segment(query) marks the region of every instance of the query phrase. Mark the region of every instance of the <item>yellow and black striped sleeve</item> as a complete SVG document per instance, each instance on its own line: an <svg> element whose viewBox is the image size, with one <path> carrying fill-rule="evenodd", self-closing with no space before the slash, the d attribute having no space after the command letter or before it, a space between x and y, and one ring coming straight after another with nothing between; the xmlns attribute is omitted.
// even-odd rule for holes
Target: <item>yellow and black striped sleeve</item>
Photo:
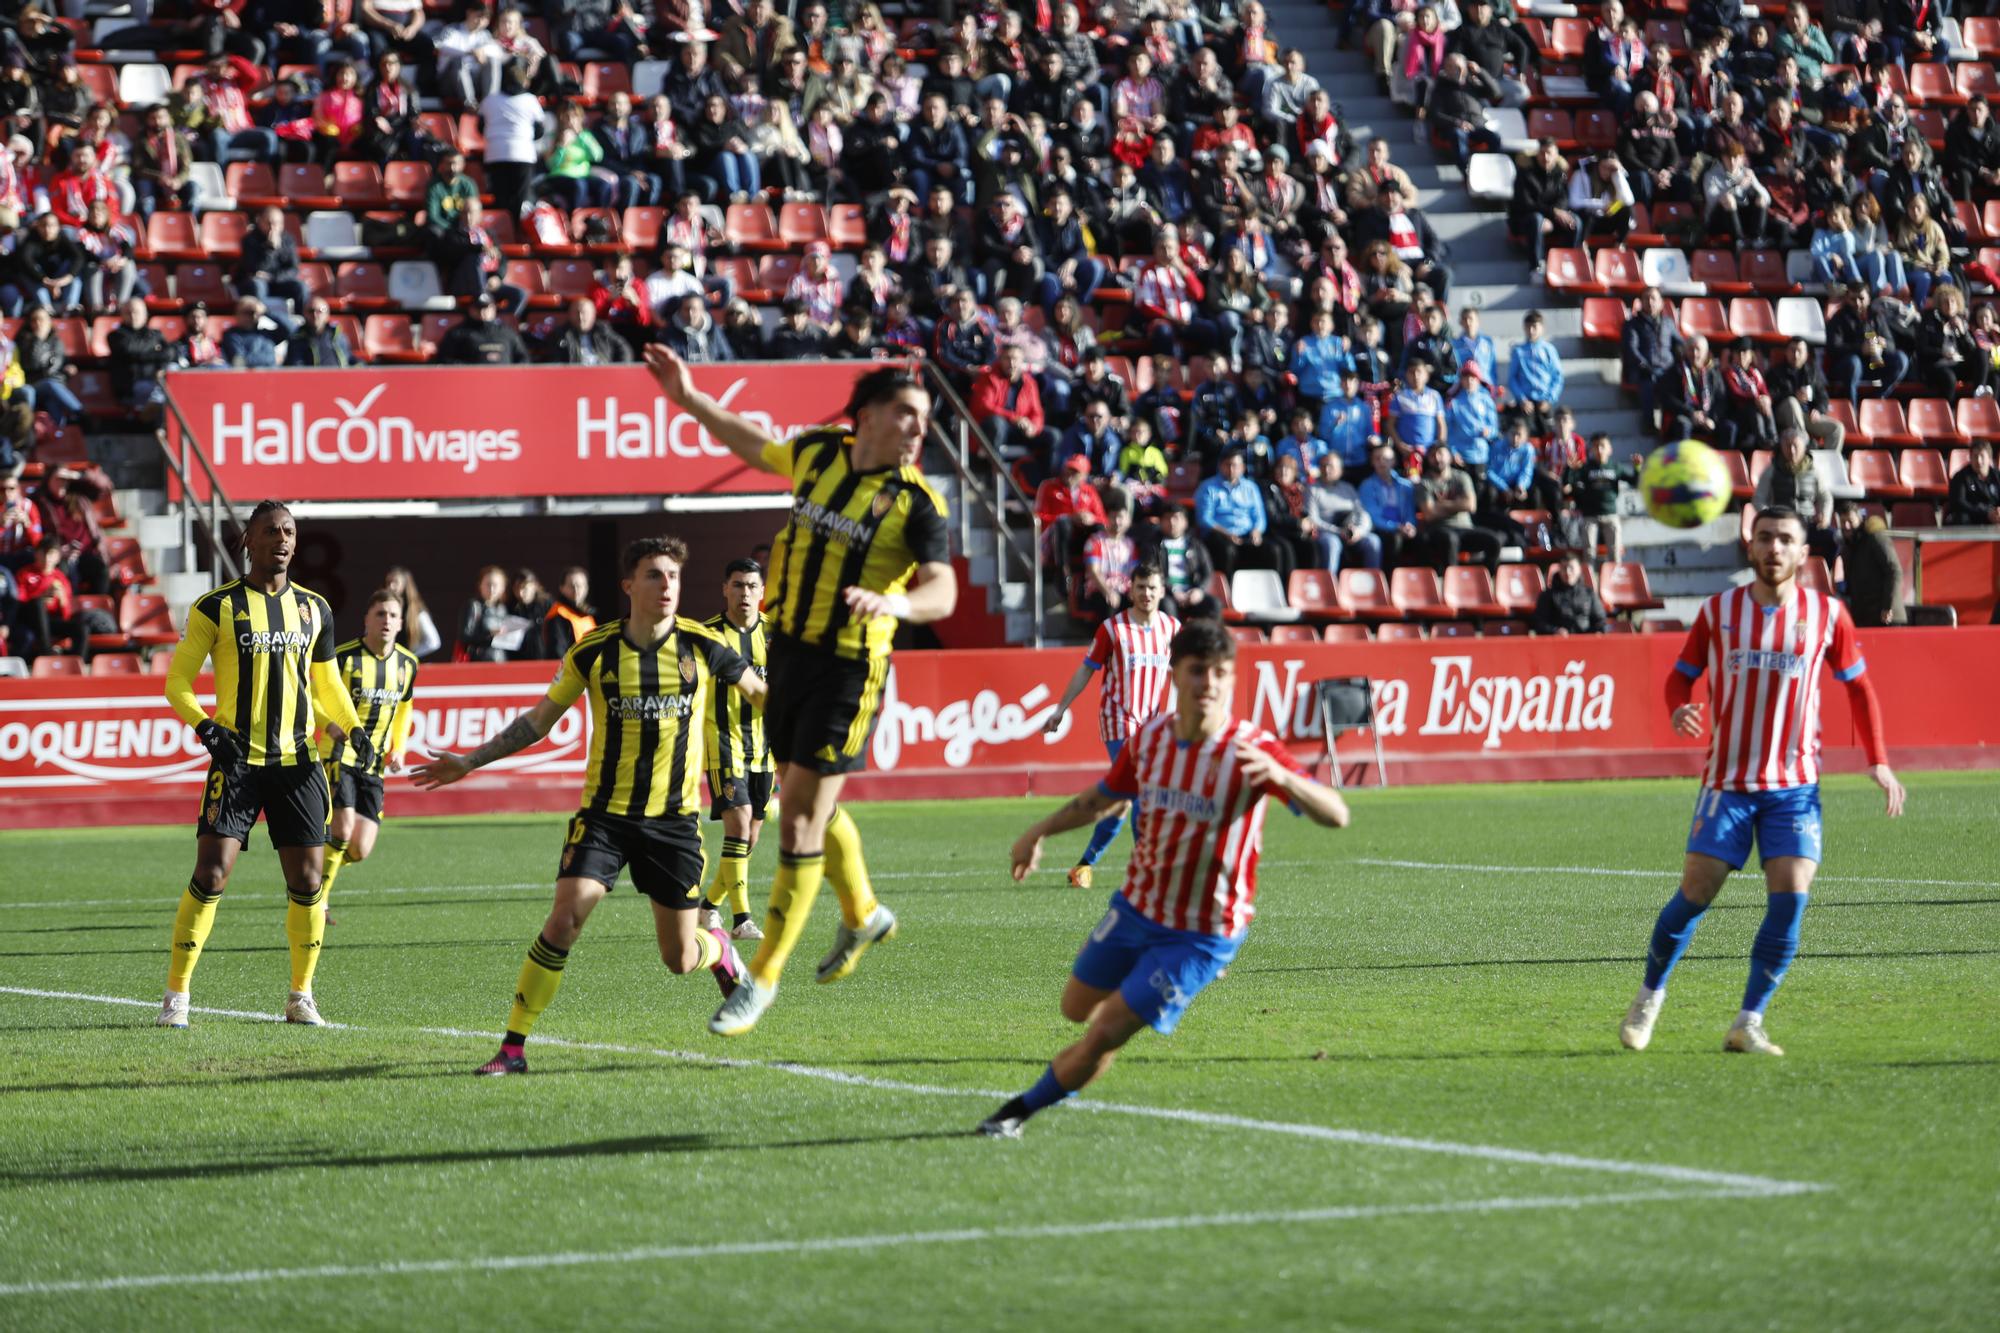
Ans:
<svg viewBox="0 0 2000 1333"><path fill-rule="evenodd" d="M399 762L406 753L414 719L414 693L420 659L407 647L397 643L391 653L401 661L403 688L389 724L387 754ZM383 747L378 747L378 752L383 752Z"/></svg>
<svg viewBox="0 0 2000 1333"><path fill-rule="evenodd" d="M172 711L191 727L198 726L210 716L199 704L193 684L217 641L219 627L216 594L212 592L196 602L187 613L185 631L173 655L164 686L165 697ZM218 705L223 698L233 698L233 691L226 695L218 690Z"/></svg>

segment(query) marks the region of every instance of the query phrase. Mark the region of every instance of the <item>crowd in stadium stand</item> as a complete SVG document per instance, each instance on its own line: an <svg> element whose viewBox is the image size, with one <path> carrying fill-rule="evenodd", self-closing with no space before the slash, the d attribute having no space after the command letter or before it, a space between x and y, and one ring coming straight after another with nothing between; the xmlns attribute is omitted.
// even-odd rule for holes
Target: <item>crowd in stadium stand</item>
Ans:
<svg viewBox="0 0 2000 1333"><path fill-rule="evenodd" d="M8 469L82 421L152 420L166 368L624 362L655 339L690 359L925 356L937 363L1041 512L1078 612L1116 610L1133 558L1159 543L1183 609L1214 609L1209 573L1484 565L1510 547L1582 544L1621 557L1616 495L1634 476L1609 440L1586 441L1562 407L1563 364L1533 317L1520 344L1497 349L1470 308L1451 315L1451 258L1381 133L1363 151L1257 0L934 5L886 16L876 3L550 0L531 10L387 0L161 0L141 22L52 18L36 4L0 0L0 229ZM2000 325L1962 297L1992 273L1967 255L1961 201L2000 188L2000 129L1973 97L1935 155L1904 115L1905 64L1938 55L1933 7L1841 0L1832 38L1799 6L1775 27L1698 0L1678 24L1686 55L1605 0L1576 54L1596 96L1624 117L1616 142L1572 165L1552 138L1519 164L1509 220L1533 253L1628 240L1641 204L1743 247L1810 243L1817 275L1859 290L1829 319L1826 371L1810 347L1713 357L1647 294L1623 325L1626 368L1668 433L1775 450L1788 430L1838 448L1841 401L1891 394L1907 377L1944 396L1990 394ZM1330 17L1459 161L1498 146L1486 110L1537 104L1550 32L1508 4L1358 0Z"/></svg>

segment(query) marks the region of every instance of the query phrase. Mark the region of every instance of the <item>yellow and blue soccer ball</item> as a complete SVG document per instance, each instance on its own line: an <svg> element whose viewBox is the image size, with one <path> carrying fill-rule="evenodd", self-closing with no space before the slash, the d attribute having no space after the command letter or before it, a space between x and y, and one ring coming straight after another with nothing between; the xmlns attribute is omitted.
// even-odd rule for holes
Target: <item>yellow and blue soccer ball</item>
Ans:
<svg viewBox="0 0 2000 1333"><path fill-rule="evenodd" d="M1639 484L1649 514L1657 520L1678 530L1702 527L1724 513L1733 497L1733 482L1728 468L1718 451L1696 440L1683 440L1658 447L1644 460Z"/></svg>

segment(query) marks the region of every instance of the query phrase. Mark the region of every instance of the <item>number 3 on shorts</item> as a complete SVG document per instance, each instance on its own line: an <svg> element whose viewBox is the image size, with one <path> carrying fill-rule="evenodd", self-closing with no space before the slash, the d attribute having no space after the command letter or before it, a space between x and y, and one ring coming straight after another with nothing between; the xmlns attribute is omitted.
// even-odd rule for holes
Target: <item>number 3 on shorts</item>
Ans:
<svg viewBox="0 0 2000 1333"><path fill-rule="evenodd" d="M207 799L212 801L220 798L225 781L225 775L222 771L218 770L211 773L208 784Z"/></svg>

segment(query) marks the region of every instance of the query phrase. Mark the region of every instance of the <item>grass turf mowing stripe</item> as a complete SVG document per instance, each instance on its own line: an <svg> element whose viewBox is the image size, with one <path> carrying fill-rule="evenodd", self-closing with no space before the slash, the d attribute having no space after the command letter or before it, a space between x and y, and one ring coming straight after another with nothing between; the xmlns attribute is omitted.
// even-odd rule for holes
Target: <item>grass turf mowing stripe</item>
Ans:
<svg viewBox="0 0 2000 1333"><path fill-rule="evenodd" d="M1397 859L1356 858L1350 864L1379 868L1433 871L1463 871L1487 873L1547 874L1658 879L1664 882L1678 880L1679 870L1673 866L1658 870L1581 866L1542 866L1464 863L1444 863ZM1815 874L1814 883L1845 883L1990 889L2000 888L1997 882L1926 878L1904 878Z"/></svg>
<svg viewBox="0 0 2000 1333"><path fill-rule="evenodd" d="M1435 1215L1504 1213L1657 1203L1774 1197L1771 1191L1718 1189L1629 1192L1613 1194L1503 1197L1417 1204L1345 1205L1302 1210L1229 1213L848 1236L728 1242L703 1245L635 1248L611 1253L563 1252L532 1255L477 1256L370 1264L332 1264L307 1267L135 1275L0 1284L0 1298L116 1292L172 1287L230 1286L293 1280L324 1280L526 1270L744 1256L846 1252L914 1246L1073 1238L1229 1227L1292 1225Z"/></svg>
<svg viewBox="0 0 2000 1333"><path fill-rule="evenodd" d="M1071 1098L1061 1104L1070 1110L1148 1118L1370 1147L1613 1174L1642 1176L1756 1195L1787 1195L1824 1191L1830 1186L1659 1163L1628 1161L1396 1135L1294 1122L1264 1120L1230 1114ZM792 1062L738 1059L678 1050L538 1037L535 1045L574 1050L639 1055L722 1068L771 1071L843 1085L918 1095L1002 1099L1012 1094L1001 1091L903 1082ZM0 985L0 994L153 1009L151 1000ZM493 1032L454 1028L420 1027L408 1030L425 1035L493 1041ZM190 1012L269 1022L283 1021L281 1015L190 1006ZM383 1031L346 1024L328 1023L328 1030Z"/></svg>

